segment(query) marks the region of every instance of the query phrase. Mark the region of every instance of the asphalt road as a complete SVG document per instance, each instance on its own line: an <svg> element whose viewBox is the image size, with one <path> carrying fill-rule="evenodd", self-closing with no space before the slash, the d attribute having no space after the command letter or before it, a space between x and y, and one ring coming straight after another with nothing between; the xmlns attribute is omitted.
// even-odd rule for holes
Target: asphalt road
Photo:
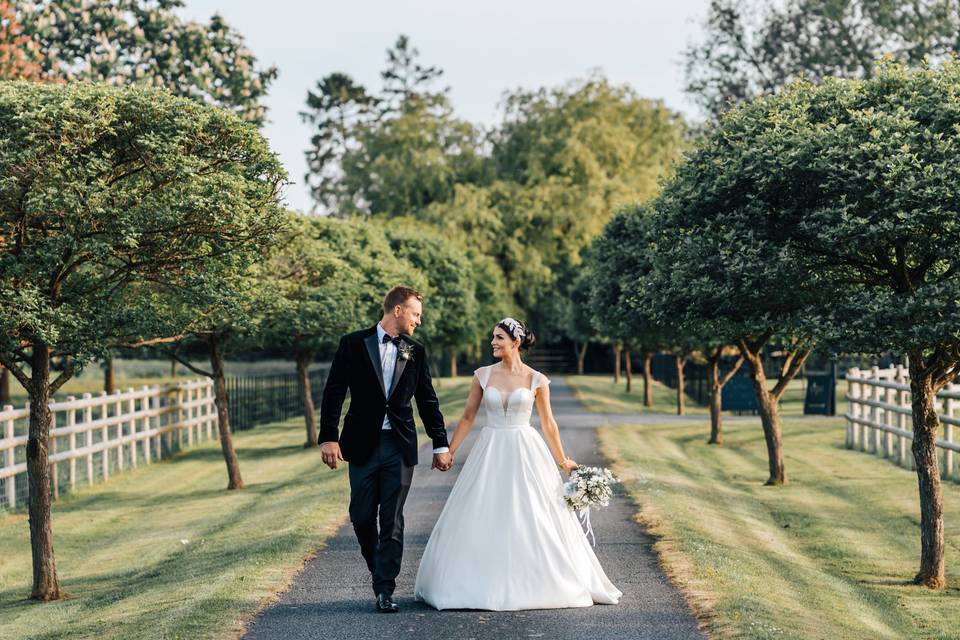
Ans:
<svg viewBox="0 0 960 640"><path fill-rule="evenodd" d="M280 596L279 601L256 615L244 637L250 639L323 639L412 638L478 639L543 638L547 640L657 639L662 640L705 638L687 604L658 568L650 536L630 518L636 509L621 490L608 507L590 513L597 542L596 553L609 578L624 594L619 604L567 609L535 610L515 612L437 611L412 598L415 574L424 546L465 457L462 453L453 469L445 473L430 469L430 449L424 446L405 508L405 553L395 597L402 611L389 615L376 613L369 577L350 523L345 524ZM638 421L638 417L594 414L587 412L560 378L551 383L554 414L560 427L565 450L581 464L605 465L596 444L596 426L625 420ZM482 421L477 425L464 445L466 456Z"/></svg>

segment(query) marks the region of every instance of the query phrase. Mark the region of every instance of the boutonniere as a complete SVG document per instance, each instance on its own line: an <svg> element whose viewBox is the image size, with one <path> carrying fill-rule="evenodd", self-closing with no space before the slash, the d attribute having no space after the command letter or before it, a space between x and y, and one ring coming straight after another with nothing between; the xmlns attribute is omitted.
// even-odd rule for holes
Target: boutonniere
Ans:
<svg viewBox="0 0 960 640"><path fill-rule="evenodd" d="M413 346L406 342L402 342L398 345L399 357L401 359L411 361L413 360Z"/></svg>

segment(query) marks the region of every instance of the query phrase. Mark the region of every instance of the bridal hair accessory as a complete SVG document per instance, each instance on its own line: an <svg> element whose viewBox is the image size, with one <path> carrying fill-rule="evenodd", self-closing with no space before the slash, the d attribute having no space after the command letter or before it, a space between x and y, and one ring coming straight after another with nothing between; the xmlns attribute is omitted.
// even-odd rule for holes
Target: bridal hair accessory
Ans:
<svg viewBox="0 0 960 640"><path fill-rule="evenodd" d="M506 317L498 323L504 325L508 328L513 339L521 339L526 335L521 325L518 321L511 317Z"/></svg>
<svg viewBox="0 0 960 640"><path fill-rule="evenodd" d="M578 511L581 524L586 526L585 536L589 535L592 541L592 545L596 546L595 538L590 521L590 506L608 507L613 492L612 485L620 482L609 469L580 465L571 472L569 479L563 486L563 498L569 508Z"/></svg>

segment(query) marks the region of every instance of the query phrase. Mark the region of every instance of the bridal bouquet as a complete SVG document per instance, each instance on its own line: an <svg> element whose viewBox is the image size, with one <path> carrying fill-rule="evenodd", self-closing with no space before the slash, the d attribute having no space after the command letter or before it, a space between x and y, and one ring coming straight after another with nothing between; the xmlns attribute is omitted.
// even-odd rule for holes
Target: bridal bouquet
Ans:
<svg viewBox="0 0 960 640"><path fill-rule="evenodd" d="M564 485L564 500L570 509L578 511L582 523L585 525L595 547L595 539L590 522L590 506L596 506L607 507L613 492L612 486L619 481L609 469L580 465L571 472L569 479Z"/></svg>

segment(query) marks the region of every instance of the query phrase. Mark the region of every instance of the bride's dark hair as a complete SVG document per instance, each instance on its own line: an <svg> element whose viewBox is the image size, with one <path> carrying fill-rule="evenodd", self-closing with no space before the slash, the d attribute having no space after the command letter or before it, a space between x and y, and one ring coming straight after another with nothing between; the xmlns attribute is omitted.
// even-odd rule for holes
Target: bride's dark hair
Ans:
<svg viewBox="0 0 960 640"><path fill-rule="evenodd" d="M517 331L504 321L499 322L497 326L503 329L512 340L518 339L518 334L522 332L521 341L519 347L521 351L526 351L533 347L536 342L536 337L533 331L522 321L516 320L519 326L520 331Z"/></svg>

